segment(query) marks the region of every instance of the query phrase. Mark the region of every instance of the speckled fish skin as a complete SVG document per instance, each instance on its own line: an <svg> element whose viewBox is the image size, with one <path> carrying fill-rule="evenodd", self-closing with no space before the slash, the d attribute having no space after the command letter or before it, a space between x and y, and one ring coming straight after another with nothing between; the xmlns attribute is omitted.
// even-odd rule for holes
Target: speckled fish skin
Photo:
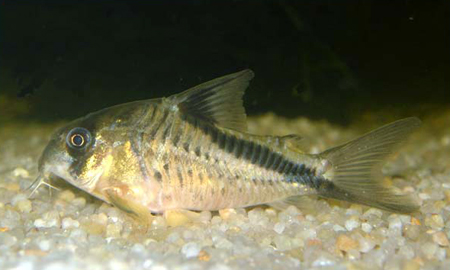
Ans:
<svg viewBox="0 0 450 270"><path fill-rule="evenodd" d="M249 69L202 84L172 97L132 102L112 107L90 114L74 121L57 131L42 154L39 163L40 177L55 175L106 202L110 203L131 214L144 217L151 212L158 213L173 209L214 210L280 202L295 204L299 196L312 194L360 203L398 212L411 212L417 209L408 196L395 194L389 189L383 186L371 171L421 122L416 118L408 118L383 127L356 140L316 155L305 154L300 151L297 143L300 137L292 135L282 137L253 135L246 132L245 113L242 103L242 96L254 74Z"/></svg>

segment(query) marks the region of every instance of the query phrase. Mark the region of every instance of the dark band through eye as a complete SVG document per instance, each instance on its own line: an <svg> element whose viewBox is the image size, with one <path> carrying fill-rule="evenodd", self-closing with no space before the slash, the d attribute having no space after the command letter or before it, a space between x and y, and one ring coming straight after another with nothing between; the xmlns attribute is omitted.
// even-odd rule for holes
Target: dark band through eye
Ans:
<svg viewBox="0 0 450 270"><path fill-rule="evenodd" d="M91 135L89 131L84 128L78 127L73 129L68 133L66 138L66 142L69 147L77 149L81 149L85 147L89 143L91 139Z"/></svg>

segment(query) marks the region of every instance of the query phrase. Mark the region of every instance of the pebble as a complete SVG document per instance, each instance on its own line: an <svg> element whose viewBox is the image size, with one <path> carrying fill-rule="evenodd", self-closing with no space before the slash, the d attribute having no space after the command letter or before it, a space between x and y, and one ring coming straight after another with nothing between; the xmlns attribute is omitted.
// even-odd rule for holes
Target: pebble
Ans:
<svg viewBox="0 0 450 270"><path fill-rule="evenodd" d="M159 215L158 216L154 216L156 217L152 220L151 228L152 226L152 229L165 229L167 227L167 223L165 218L163 216Z"/></svg>
<svg viewBox="0 0 450 270"><path fill-rule="evenodd" d="M339 250L347 252L350 250L355 249L359 247L359 243L345 234L340 234L342 235L339 235L336 241L336 246Z"/></svg>
<svg viewBox="0 0 450 270"><path fill-rule="evenodd" d="M201 261L209 261L211 258L210 254L207 252L203 250L201 250L198 255L198 259Z"/></svg>
<svg viewBox="0 0 450 270"><path fill-rule="evenodd" d="M336 232L345 231L347 230L343 227L337 224L336 224L334 225L333 226L333 230Z"/></svg>
<svg viewBox="0 0 450 270"><path fill-rule="evenodd" d="M356 260L360 259L361 255L359 251L355 249L352 249L347 252L346 257L350 260Z"/></svg>
<svg viewBox="0 0 450 270"><path fill-rule="evenodd" d="M228 219L234 215L236 215L236 210L234 209L223 209L219 210L219 212L220 217L224 220L227 220Z"/></svg>
<svg viewBox="0 0 450 270"><path fill-rule="evenodd" d="M53 246L53 241L50 239L44 239L38 242L38 244L39 248L43 251L49 251Z"/></svg>
<svg viewBox="0 0 450 270"><path fill-rule="evenodd" d="M123 228L121 224L119 223L111 223L113 224L108 224L106 227L106 237L109 237L116 238L120 237L121 232Z"/></svg>
<svg viewBox="0 0 450 270"><path fill-rule="evenodd" d="M359 251L365 253L367 253L373 249L376 245L375 241L369 237L368 236L366 237L361 236L358 240L359 246Z"/></svg>
<svg viewBox="0 0 450 270"><path fill-rule="evenodd" d="M198 217L197 220L202 223L207 223L211 221L212 215L210 211L202 211Z"/></svg>
<svg viewBox="0 0 450 270"><path fill-rule="evenodd" d="M371 232L373 228L372 225L371 225L368 223L365 222L361 224L361 227L364 232L369 233Z"/></svg>
<svg viewBox="0 0 450 270"><path fill-rule="evenodd" d="M34 226L38 228L42 228L59 227L60 225L60 220L59 213L55 211L50 211L45 213L44 212L43 218L39 218L34 221Z"/></svg>
<svg viewBox="0 0 450 270"><path fill-rule="evenodd" d="M29 172L25 169L21 167L16 167L18 168L15 168L12 174L14 175L12 176L23 178L28 178L29 176Z"/></svg>
<svg viewBox="0 0 450 270"><path fill-rule="evenodd" d="M75 220L69 217L64 217L61 223L63 229L77 228L81 225L80 224L78 220Z"/></svg>
<svg viewBox="0 0 450 270"><path fill-rule="evenodd" d="M414 257L415 253L413 247L406 245L403 246L399 248L398 254L410 260Z"/></svg>
<svg viewBox="0 0 450 270"><path fill-rule="evenodd" d="M444 221L441 215L437 214L433 214L431 215L426 217L425 220L425 225L430 227L433 229L442 229L444 226Z"/></svg>
<svg viewBox="0 0 450 270"><path fill-rule="evenodd" d="M285 228L285 223L281 222L277 222L274 226L274 231L278 233L278 234L282 234Z"/></svg>
<svg viewBox="0 0 450 270"><path fill-rule="evenodd" d="M199 254L201 249L199 245L197 243L193 242L189 242L185 244L184 244L182 248L181 249L182 255L183 253L186 258L190 258L197 257Z"/></svg>
<svg viewBox="0 0 450 270"><path fill-rule="evenodd" d="M426 242L425 244L421 245L421 250L428 260L429 259L433 259L434 257L434 255L438 249L438 245L435 244L430 242Z"/></svg>
<svg viewBox="0 0 450 270"><path fill-rule="evenodd" d="M79 209L81 209L85 207L86 203L86 199L82 197L78 197L74 199L71 202L71 204L75 206Z"/></svg>
<svg viewBox="0 0 450 270"><path fill-rule="evenodd" d="M398 232L401 232L402 228L403 225L401 219L397 216L399 215L393 214L388 217L388 221L389 223L388 225L390 230L394 230Z"/></svg>
<svg viewBox="0 0 450 270"><path fill-rule="evenodd" d="M409 260L405 261L405 262L404 266L402 270L420 270L421 266L421 265L418 261L414 260Z"/></svg>
<svg viewBox="0 0 450 270"><path fill-rule="evenodd" d="M28 196L27 195L23 193L20 193L16 195L11 199L11 205L16 206L22 201L28 200Z"/></svg>
<svg viewBox="0 0 450 270"><path fill-rule="evenodd" d="M417 240L420 235L420 226L414 225L405 225L403 231L404 235L409 239L414 241Z"/></svg>
<svg viewBox="0 0 450 270"><path fill-rule="evenodd" d="M363 215L364 218L367 218L372 215L377 217L380 218L382 217L383 213L381 210L375 208L371 208L367 210Z"/></svg>
<svg viewBox="0 0 450 270"><path fill-rule="evenodd" d="M67 202L71 202L75 199L75 195L72 191L68 190L63 190L65 191L60 192L58 198Z"/></svg>
<svg viewBox="0 0 450 270"><path fill-rule="evenodd" d="M0 235L0 248L5 247L9 248L10 247L16 244L18 240L17 237L11 235L10 233L6 232L1 232Z"/></svg>
<svg viewBox="0 0 450 270"><path fill-rule="evenodd" d="M446 247L449 246L449 241L446 234L444 232L440 231L435 233L434 233L432 237L433 241L439 245L442 246Z"/></svg>
<svg viewBox="0 0 450 270"><path fill-rule="evenodd" d="M358 217L356 216L352 216L347 220L346 220L345 224L345 228L349 231L351 231L359 227L361 223L360 222Z"/></svg>
<svg viewBox="0 0 450 270"><path fill-rule="evenodd" d="M292 248L291 244L290 237L289 237L285 235L276 235L273 241L274 241L277 250L282 251L290 250Z"/></svg>
<svg viewBox="0 0 450 270"><path fill-rule="evenodd" d="M20 212L25 213L30 213L32 210L32 204L30 200L26 199L27 200L22 200L17 203L17 207Z"/></svg>

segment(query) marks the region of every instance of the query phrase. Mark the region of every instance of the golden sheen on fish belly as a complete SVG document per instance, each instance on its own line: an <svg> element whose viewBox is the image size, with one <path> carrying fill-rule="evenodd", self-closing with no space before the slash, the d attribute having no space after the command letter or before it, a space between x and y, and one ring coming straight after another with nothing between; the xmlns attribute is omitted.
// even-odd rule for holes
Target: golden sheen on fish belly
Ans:
<svg viewBox="0 0 450 270"><path fill-rule="evenodd" d="M421 122L416 118L408 118L386 125L355 140L316 155L304 154L299 149L299 137L295 135L279 136L257 136L246 132L246 117L242 99L244 92L253 76L253 71L243 70L208 82L167 98L138 101L110 107L73 121L56 132L41 156L39 163L40 179L50 175L55 175L100 199L141 218L146 218L150 213L176 209L203 210L214 210L265 204L297 204L299 196L315 194L320 196L364 204L391 211L409 213L418 208L408 196L396 194L389 188L382 186L378 169L383 161Z"/></svg>

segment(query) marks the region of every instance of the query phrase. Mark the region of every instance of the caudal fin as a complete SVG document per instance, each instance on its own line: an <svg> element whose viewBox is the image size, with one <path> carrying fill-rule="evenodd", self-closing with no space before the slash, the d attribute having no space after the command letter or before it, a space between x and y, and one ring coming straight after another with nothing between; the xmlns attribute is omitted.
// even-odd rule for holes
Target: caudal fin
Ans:
<svg viewBox="0 0 450 270"><path fill-rule="evenodd" d="M410 213L416 211L418 207L409 196L396 194L393 190L382 185L381 168L385 159L389 154L393 153L400 144L413 130L420 126L421 122L418 118L412 117L397 121L381 127L357 139L340 146L330 149L320 154L320 156L330 162L332 168L324 175L329 176L330 180L329 184L323 186L319 191L320 196L338 199L367 205L395 212L406 213Z"/></svg>

